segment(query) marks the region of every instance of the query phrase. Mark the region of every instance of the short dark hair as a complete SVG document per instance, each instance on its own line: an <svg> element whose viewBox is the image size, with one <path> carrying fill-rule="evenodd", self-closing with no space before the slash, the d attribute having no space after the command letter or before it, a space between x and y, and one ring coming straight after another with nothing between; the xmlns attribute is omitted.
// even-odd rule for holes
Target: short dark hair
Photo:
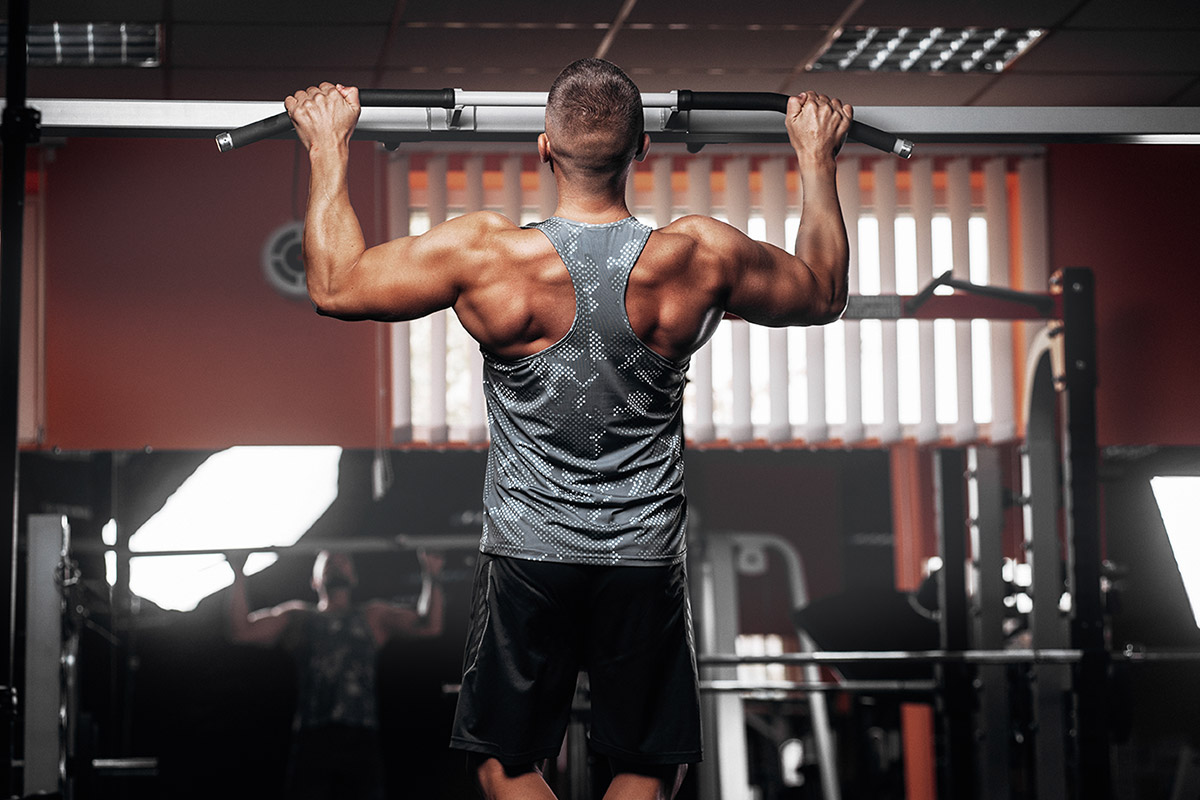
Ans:
<svg viewBox="0 0 1200 800"><path fill-rule="evenodd" d="M546 109L546 128L558 161L568 168L595 176L615 173L625 168L638 152L645 128L640 90L619 67L603 59L587 58L574 62L563 69L550 88Z"/></svg>

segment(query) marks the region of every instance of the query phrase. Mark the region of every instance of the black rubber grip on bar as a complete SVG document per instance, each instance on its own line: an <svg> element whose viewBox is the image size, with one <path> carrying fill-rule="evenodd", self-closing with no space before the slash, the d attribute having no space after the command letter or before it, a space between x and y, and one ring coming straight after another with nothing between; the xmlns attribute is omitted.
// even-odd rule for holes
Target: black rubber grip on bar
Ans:
<svg viewBox="0 0 1200 800"><path fill-rule="evenodd" d="M362 89L359 93L361 107L392 107L453 108L455 104L455 89L427 90L414 90ZM293 124L286 111L218 135L216 141L219 151L226 152L265 139L284 134L293 129Z"/></svg>
<svg viewBox="0 0 1200 800"><path fill-rule="evenodd" d="M677 93L678 110L776 111L785 114L789 96L784 94L759 92L696 92L681 89ZM911 156L913 146L911 142L900 137L852 119L847 135L848 139L906 158Z"/></svg>

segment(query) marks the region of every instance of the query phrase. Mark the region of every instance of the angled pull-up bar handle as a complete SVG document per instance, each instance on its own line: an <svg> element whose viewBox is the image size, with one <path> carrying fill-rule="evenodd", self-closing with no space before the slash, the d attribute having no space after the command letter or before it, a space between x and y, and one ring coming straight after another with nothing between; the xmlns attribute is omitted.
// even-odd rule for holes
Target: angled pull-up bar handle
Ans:
<svg viewBox="0 0 1200 800"><path fill-rule="evenodd" d="M363 89L358 93L362 107L412 107L455 108L455 89L449 88L438 90L393 90ZM285 134L293 129L293 124L287 112L282 112L274 116L220 134L215 138L219 152L226 152L265 139Z"/></svg>
<svg viewBox="0 0 1200 800"><path fill-rule="evenodd" d="M773 93L696 92L680 90L670 95L677 98L677 110L764 111L786 112L788 95ZM361 106L438 108L451 109L456 107L456 89L430 90L406 90L362 89L359 94ZM285 134L292 129L293 125L287 113L282 113L220 134L215 138L219 152L226 152L265 139ZM913 149L912 142L855 120L851 124L848 134L849 139L906 158L910 157Z"/></svg>
<svg viewBox="0 0 1200 800"><path fill-rule="evenodd" d="M917 294L908 299L904 304L904 314L911 315L932 298L937 288L944 285L971 294L1031 306L1039 312L1048 316L1053 312L1055 305L1053 299L1045 295L1029 293L1004 287L977 284L952 277L952 271L946 271L934 279Z"/></svg>
<svg viewBox="0 0 1200 800"><path fill-rule="evenodd" d="M678 107L680 111L693 110L757 111L762 110L786 113L789 95L777 93L733 92L694 92L687 90L678 90ZM862 123L853 119L847 135L848 139L907 159L911 157L914 146L912 142L896 135Z"/></svg>

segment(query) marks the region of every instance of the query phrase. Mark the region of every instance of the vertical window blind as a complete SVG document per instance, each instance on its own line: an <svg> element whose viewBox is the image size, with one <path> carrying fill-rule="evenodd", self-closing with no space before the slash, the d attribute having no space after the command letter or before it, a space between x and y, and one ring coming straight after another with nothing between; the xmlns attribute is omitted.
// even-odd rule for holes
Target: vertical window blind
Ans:
<svg viewBox="0 0 1200 800"><path fill-rule="evenodd" d="M691 444L714 446L755 442L809 446L883 445L906 439L922 442L1006 441L1021 435L1020 387L1030 324L976 320L844 320L821 327L768 329L732 319L723 321L711 341L693 356L685 398L685 427ZM1044 292L1048 278L1044 162L1037 149L983 150L938 150L905 162L849 150L839 160L838 187L851 244L850 294L913 294L944 271L973 282ZM681 148L659 147L635 172L626 190L630 209L655 228L689 213L714 215L756 238L791 250L801 221L802 189L789 149L749 145L740 152L688 155ZM451 216L488 208L525 223L551 216L556 201L552 175L526 150L488 149L443 149L382 155L389 237L420 233ZM396 442L485 444L487 438L478 348L449 311L425 319L389 324L391 438Z"/></svg>

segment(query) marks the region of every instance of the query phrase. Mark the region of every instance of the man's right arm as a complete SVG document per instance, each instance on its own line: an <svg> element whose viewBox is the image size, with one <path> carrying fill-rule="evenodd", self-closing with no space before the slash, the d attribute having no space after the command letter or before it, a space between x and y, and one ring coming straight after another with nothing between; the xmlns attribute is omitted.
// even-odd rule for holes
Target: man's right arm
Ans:
<svg viewBox="0 0 1200 800"><path fill-rule="evenodd" d="M725 310L754 323L772 326L824 324L838 319L846 305L848 279L848 239L836 190L836 151L844 139L852 117L852 109L835 100L811 92L789 99L786 122L791 143L796 153L803 190L802 214L794 254L769 244L754 241L725 225L716 235L718 249L728 254L729 290Z"/></svg>

